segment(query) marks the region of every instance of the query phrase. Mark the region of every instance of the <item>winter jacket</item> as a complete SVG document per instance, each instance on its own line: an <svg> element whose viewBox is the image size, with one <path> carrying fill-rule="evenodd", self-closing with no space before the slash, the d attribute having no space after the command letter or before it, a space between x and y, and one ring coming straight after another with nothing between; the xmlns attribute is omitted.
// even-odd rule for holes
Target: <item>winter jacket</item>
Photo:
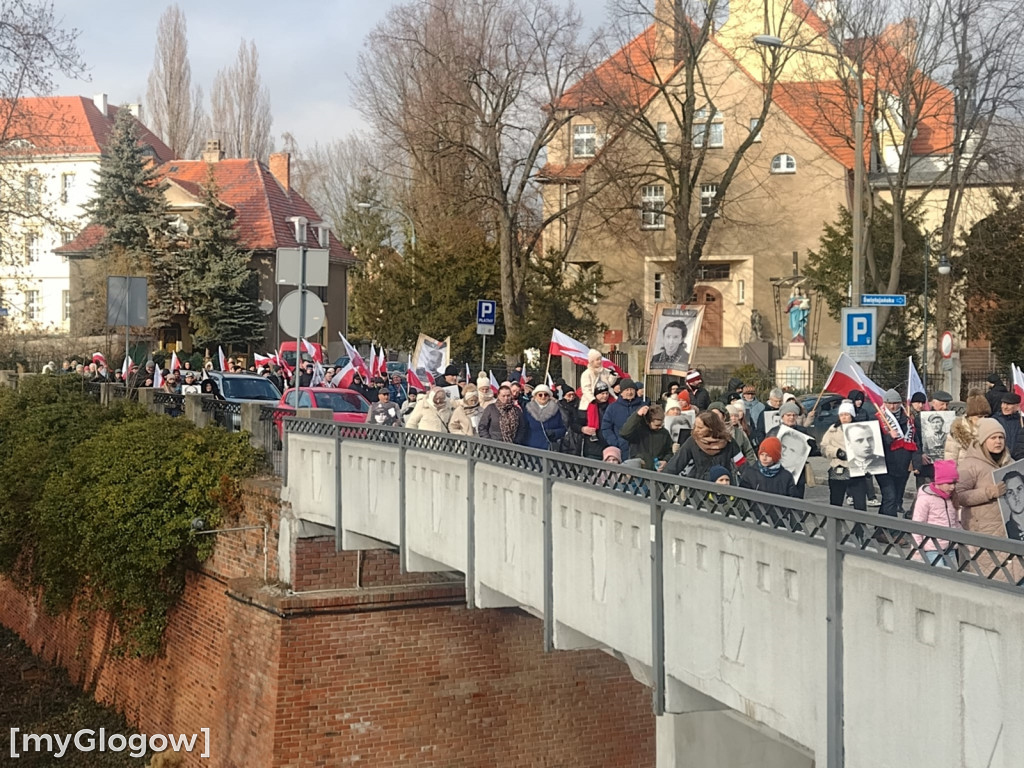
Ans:
<svg viewBox="0 0 1024 768"><path fill-rule="evenodd" d="M756 439L756 428L760 417L766 407L765 403L754 399L748 406L747 401L743 401L747 410L747 421L751 428L752 432L751 439Z"/></svg>
<svg viewBox="0 0 1024 768"><path fill-rule="evenodd" d="M1004 394L1005 396L1008 392L1004 384L1000 383L992 386L984 395L989 404L991 413L995 419L995 415L1001 413L1001 401Z"/></svg>
<svg viewBox="0 0 1024 768"><path fill-rule="evenodd" d="M893 438L884 423L881 429L887 473L890 476L906 476L910 474L910 468L913 455L913 451L902 447L897 438ZM894 414L904 434L908 434L908 421L906 413L901 409ZM917 439L915 433L912 438ZM908 439L912 436L908 435Z"/></svg>
<svg viewBox="0 0 1024 768"><path fill-rule="evenodd" d="M1012 453L1016 448L1021 436L1021 418L1019 413L1008 416L1004 416L1001 412L995 412L994 418L1003 426L1006 436L1006 449Z"/></svg>
<svg viewBox="0 0 1024 768"><path fill-rule="evenodd" d="M945 499L935 493L930 483L921 487L918 491L913 510L912 521L955 529L963 529L958 514L957 504L958 500L955 494L949 499ZM919 546L924 541L923 550L938 550L944 552L949 548L950 541L941 539L931 540L927 537L915 534L914 537Z"/></svg>
<svg viewBox="0 0 1024 768"><path fill-rule="evenodd" d="M607 401L603 403L595 400L590 403L585 411L578 411L578 418L580 427L591 427L597 430L595 435L580 434L583 442L582 455L587 458L602 460L604 447L608 447L602 434L601 427L604 413L612 401Z"/></svg>
<svg viewBox="0 0 1024 768"><path fill-rule="evenodd" d="M457 434L469 436L477 436L477 429L483 410L479 405L469 408L461 403L454 408L452 416L448 426L449 430L452 434Z"/></svg>
<svg viewBox="0 0 1024 768"><path fill-rule="evenodd" d="M668 474L683 475L703 480L708 478L708 474L712 466L719 465L728 470L735 480L735 469L734 458L742 453L734 440L729 440L721 450L714 454L705 453L699 446L695 438L691 436L671 458L667 464L664 471Z"/></svg>
<svg viewBox="0 0 1024 768"><path fill-rule="evenodd" d="M561 411L556 404L550 401L542 414L536 403L530 402L523 410L523 419L526 424L526 432L525 445L537 449L558 449L558 445L566 432L566 427Z"/></svg>
<svg viewBox="0 0 1024 768"><path fill-rule="evenodd" d="M597 384L602 381L611 387L613 382L614 376L610 370L603 368L596 372L588 366L580 376L580 386L581 394L578 409L585 411L587 407L594 399L594 389Z"/></svg>
<svg viewBox="0 0 1024 768"><path fill-rule="evenodd" d="M618 447L624 456L629 455L629 444L620 434L622 429L631 414L641 407L648 404L644 398L634 397L631 401L620 398L608 406L603 415L601 426L601 435L608 446Z"/></svg>
<svg viewBox="0 0 1024 768"><path fill-rule="evenodd" d="M776 475L771 477L762 474L756 462L744 465L740 474L739 487L795 498L801 498L792 474L784 468L780 467Z"/></svg>
<svg viewBox="0 0 1024 768"><path fill-rule="evenodd" d="M820 448L822 455L830 460L830 468L835 468L840 466L847 467L847 461L839 459L837 455L839 451L843 451L845 456L846 444L844 433L840 422L835 422L824 434L821 441Z"/></svg>
<svg viewBox="0 0 1024 768"><path fill-rule="evenodd" d="M634 411L627 420L621 431L621 435L628 443L630 447L629 458L642 460L644 469L652 470L656 469L654 461L656 457L660 462L664 462L672 457L672 441L668 430L663 427L657 430L652 430L645 419Z"/></svg>
<svg viewBox="0 0 1024 768"><path fill-rule="evenodd" d="M964 457L958 462L959 480L956 486L956 495L961 508L961 522L965 530L1002 537L1007 537L1002 514L999 508L996 493L996 487L992 477L992 470L1010 463L1009 455L1005 451L998 460L994 460L980 444L976 443L966 450Z"/></svg>
<svg viewBox="0 0 1024 768"><path fill-rule="evenodd" d="M503 442L500 426L500 413L496 402L493 402L483 410L478 427L478 436L489 439L499 442ZM520 423L513 443L520 445L525 444L527 430L525 418L520 418Z"/></svg>
<svg viewBox="0 0 1024 768"><path fill-rule="evenodd" d="M706 388L700 386L696 389L691 389L691 405L697 408L701 412L708 410L712 401Z"/></svg>
<svg viewBox="0 0 1024 768"><path fill-rule="evenodd" d="M445 433L449 432L449 424L452 414L450 406L446 404L440 410L434 405L431 397L427 396L418 399L417 405L412 414L406 422L407 427L426 431L441 432Z"/></svg>
<svg viewBox="0 0 1024 768"><path fill-rule="evenodd" d="M392 402L375 402L370 407L367 416L366 423L371 424L389 426L401 425L402 421L399 406Z"/></svg>
<svg viewBox="0 0 1024 768"><path fill-rule="evenodd" d="M735 441L748 462L756 461L756 454L751 440L741 426L737 425L731 427L734 441Z"/></svg>

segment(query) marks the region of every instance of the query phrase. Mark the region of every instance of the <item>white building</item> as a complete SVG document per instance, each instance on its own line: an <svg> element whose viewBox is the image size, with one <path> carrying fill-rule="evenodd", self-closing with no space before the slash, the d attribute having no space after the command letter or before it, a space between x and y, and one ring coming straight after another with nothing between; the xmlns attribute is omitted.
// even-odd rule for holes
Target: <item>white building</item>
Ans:
<svg viewBox="0 0 1024 768"><path fill-rule="evenodd" d="M7 312L8 328L47 333L67 333L71 313L68 260L52 251L73 239L86 224L83 209L92 196L102 151L112 131L118 107L108 104L106 93L90 99L82 96L21 99L0 154L0 185L8 202L0 218L0 308ZM140 122L138 128L141 143L159 164L172 158L171 150ZM126 105L138 119L141 109L138 105Z"/></svg>

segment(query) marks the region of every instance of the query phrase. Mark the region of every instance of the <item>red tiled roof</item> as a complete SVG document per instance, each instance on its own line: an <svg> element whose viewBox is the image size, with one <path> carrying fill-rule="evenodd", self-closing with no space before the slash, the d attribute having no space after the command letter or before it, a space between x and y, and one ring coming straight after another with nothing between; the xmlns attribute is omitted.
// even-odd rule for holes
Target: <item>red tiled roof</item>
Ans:
<svg viewBox="0 0 1024 768"><path fill-rule="evenodd" d="M619 103L639 106L645 104L657 91L655 66L656 26L652 24L635 38L568 89L557 102L556 109L581 109Z"/></svg>
<svg viewBox="0 0 1024 768"><path fill-rule="evenodd" d="M265 166L253 159L224 159L215 163L175 160L164 164L157 169L158 174L177 183L184 189L197 189L207 181L209 169L212 168L220 200L236 211L235 225L243 248L259 251L273 251L280 247L296 247L293 227L286 219L295 216L304 216L311 222L321 221L322 217L306 200L293 189L286 191ZM351 262L355 259L349 250L331 233L329 247L331 260ZM317 247L316 230L310 227L307 234L307 246Z"/></svg>
<svg viewBox="0 0 1024 768"><path fill-rule="evenodd" d="M539 172L539 176L543 179L554 181L559 181L563 180L568 181L581 179L592 160L583 160L566 163L548 163L543 166Z"/></svg>
<svg viewBox="0 0 1024 768"><path fill-rule="evenodd" d="M839 80L806 82L778 82L774 85L773 102L802 128L812 140L846 168L852 168L854 156L851 137L852 120L851 109L844 84ZM865 162L870 159L870 136L871 114L869 106L872 102L871 81L865 82Z"/></svg>
<svg viewBox="0 0 1024 768"><path fill-rule="evenodd" d="M106 233L105 228L98 224L93 223L88 225L71 241L56 248L53 252L60 255L83 255L94 249L101 241Z"/></svg>
<svg viewBox="0 0 1024 768"><path fill-rule="evenodd" d="M106 114L102 113L91 98L76 96L72 97L44 97L20 99L17 103L6 134L6 141L14 143L11 150L19 154L99 154L109 139L119 107L108 104ZM141 122L136 120L140 144L152 148L159 163L173 158L171 150Z"/></svg>

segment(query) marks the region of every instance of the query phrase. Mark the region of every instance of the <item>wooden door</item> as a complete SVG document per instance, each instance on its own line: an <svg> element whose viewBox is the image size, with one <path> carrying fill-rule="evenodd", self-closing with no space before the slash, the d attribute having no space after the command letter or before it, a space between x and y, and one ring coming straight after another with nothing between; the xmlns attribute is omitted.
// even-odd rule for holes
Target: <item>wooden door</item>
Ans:
<svg viewBox="0 0 1024 768"><path fill-rule="evenodd" d="M705 308L703 319L698 341L698 346L703 348L714 347L721 347L723 338L723 305L721 292L712 287L700 285L695 288L695 304Z"/></svg>

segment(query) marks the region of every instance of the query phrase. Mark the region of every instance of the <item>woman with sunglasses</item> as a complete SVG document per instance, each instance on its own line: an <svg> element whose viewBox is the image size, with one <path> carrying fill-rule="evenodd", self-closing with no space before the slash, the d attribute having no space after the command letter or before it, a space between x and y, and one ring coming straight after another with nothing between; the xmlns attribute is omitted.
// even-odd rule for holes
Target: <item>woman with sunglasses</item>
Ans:
<svg viewBox="0 0 1024 768"><path fill-rule="evenodd" d="M550 388L544 383L534 388L532 399L528 402L523 410L523 414L527 429L525 445L532 448L558 450L559 445L566 432L566 425L562 415L562 411L554 400Z"/></svg>

